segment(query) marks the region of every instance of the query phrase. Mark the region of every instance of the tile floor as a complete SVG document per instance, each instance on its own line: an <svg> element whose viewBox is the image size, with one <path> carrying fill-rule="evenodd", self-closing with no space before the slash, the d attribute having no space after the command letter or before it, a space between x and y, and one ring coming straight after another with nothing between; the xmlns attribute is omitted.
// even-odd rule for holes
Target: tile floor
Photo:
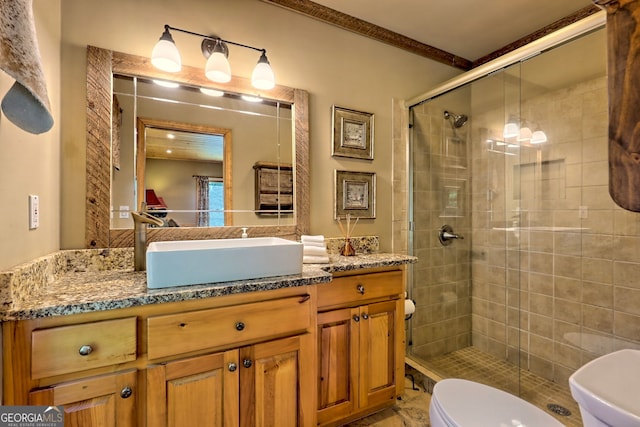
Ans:
<svg viewBox="0 0 640 427"><path fill-rule="evenodd" d="M438 358L430 359L430 365L436 372L447 372L449 377L457 377L479 382L516 394L518 390L517 376L518 368L506 362L470 347ZM432 380L439 378L420 367L406 366L406 372L414 377L418 390L413 390L410 376L405 377L405 395L395 406L386 410L348 425L348 427L429 427L428 410L431 395L424 390L431 390L434 383ZM568 427L581 427L582 423L578 406L571 396L568 386L559 385L522 369L519 388L521 397L555 416L562 423ZM555 415L546 408L549 403L561 405L572 413L568 416Z"/></svg>

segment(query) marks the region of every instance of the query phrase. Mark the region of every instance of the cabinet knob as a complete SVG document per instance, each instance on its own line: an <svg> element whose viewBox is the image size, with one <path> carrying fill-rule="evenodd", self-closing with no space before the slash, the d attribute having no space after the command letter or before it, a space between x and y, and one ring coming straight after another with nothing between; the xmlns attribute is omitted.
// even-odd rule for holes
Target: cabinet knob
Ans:
<svg viewBox="0 0 640 427"><path fill-rule="evenodd" d="M365 289L364 285L360 284L357 285L357 290L360 294L364 295L365 291Z"/></svg>
<svg viewBox="0 0 640 427"><path fill-rule="evenodd" d="M235 372L237 369L237 364L232 362L233 363L229 363L228 368L229 371L231 372Z"/></svg>
<svg viewBox="0 0 640 427"><path fill-rule="evenodd" d="M367 320L369 317L367 313L363 313L365 314L362 314L362 318L365 320Z"/></svg>
<svg viewBox="0 0 640 427"><path fill-rule="evenodd" d="M130 387L126 386L121 390L120 395L123 399L126 399L130 397L133 393L132 389Z"/></svg>
<svg viewBox="0 0 640 427"><path fill-rule="evenodd" d="M252 365L252 361L249 359L244 359L243 362L243 366L246 368L250 368Z"/></svg>
<svg viewBox="0 0 640 427"><path fill-rule="evenodd" d="M360 317L358 315L354 315L353 318L354 321L358 322L360 321Z"/></svg>
<svg viewBox="0 0 640 427"><path fill-rule="evenodd" d="M80 347L78 351L81 356L88 356L93 350L93 348L89 345L84 345Z"/></svg>
<svg viewBox="0 0 640 427"><path fill-rule="evenodd" d="M237 322L235 325L235 327L237 331L241 331L245 329L245 324L242 322Z"/></svg>

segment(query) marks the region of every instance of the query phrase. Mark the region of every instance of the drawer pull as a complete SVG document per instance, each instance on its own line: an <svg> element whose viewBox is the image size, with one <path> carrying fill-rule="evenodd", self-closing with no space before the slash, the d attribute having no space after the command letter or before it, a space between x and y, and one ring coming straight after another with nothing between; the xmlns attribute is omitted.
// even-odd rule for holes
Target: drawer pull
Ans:
<svg viewBox="0 0 640 427"><path fill-rule="evenodd" d="M357 285L357 290L360 294L364 295L365 291L364 285L360 284Z"/></svg>
<svg viewBox="0 0 640 427"><path fill-rule="evenodd" d="M92 353L93 349L90 345L84 345L80 347L78 351L81 356L87 356Z"/></svg>
<svg viewBox="0 0 640 427"><path fill-rule="evenodd" d="M363 319L366 320L369 318L368 314L366 313L365 312L362 316Z"/></svg>
<svg viewBox="0 0 640 427"><path fill-rule="evenodd" d="M228 364L228 369L230 372L235 372L237 369L237 364L233 362Z"/></svg>
<svg viewBox="0 0 640 427"><path fill-rule="evenodd" d="M358 315L354 315L353 318L354 321L358 322L360 321L360 317Z"/></svg>
<svg viewBox="0 0 640 427"><path fill-rule="evenodd" d="M123 399L126 399L130 397L133 393L132 389L129 387L127 386L121 390L120 394Z"/></svg>
<svg viewBox="0 0 640 427"><path fill-rule="evenodd" d="M242 322L237 322L235 325L235 327L237 331L241 331L245 329L245 324Z"/></svg>
<svg viewBox="0 0 640 427"><path fill-rule="evenodd" d="M252 361L249 359L244 359L243 362L243 366L246 368L250 368L252 365Z"/></svg>
<svg viewBox="0 0 640 427"><path fill-rule="evenodd" d="M299 302L299 303L303 303L309 300L312 297L308 294L306 294L302 296Z"/></svg>

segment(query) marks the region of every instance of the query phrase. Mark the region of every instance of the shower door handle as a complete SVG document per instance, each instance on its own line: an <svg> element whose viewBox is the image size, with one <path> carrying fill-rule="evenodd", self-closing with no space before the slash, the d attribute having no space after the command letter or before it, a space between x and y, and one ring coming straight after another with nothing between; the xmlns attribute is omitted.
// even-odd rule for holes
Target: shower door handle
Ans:
<svg viewBox="0 0 640 427"><path fill-rule="evenodd" d="M442 245L448 245L452 243L452 240L458 239L463 241L464 237L458 234L454 233L452 227L448 225L441 226L438 236L439 240Z"/></svg>

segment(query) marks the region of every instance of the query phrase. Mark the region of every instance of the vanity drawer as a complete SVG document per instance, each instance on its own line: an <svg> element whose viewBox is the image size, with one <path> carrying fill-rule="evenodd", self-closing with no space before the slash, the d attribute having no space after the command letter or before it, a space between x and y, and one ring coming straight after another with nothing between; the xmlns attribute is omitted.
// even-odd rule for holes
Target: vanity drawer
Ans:
<svg viewBox="0 0 640 427"><path fill-rule="evenodd" d="M404 292L403 273L399 270L373 273L357 275L336 277L329 283L324 285L318 286L318 309L339 306L356 306L365 301L388 297L394 297L400 295Z"/></svg>
<svg viewBox="0 0 640 427"><path fill-rule="evenodd" d="M136 317L129 317L120 319L34 330L31 335L31 374L33 379L37 379L132 361L136 359Z"/></svg>
<svg viewBox="0 0 640 427"><path fill-rule="evenodd" d="M248 344L307 330L311 324L312 306L309 294L280 299L198 311L151 317L147 320L148 336L148 356L149 360L195 351Z"/></svg>

